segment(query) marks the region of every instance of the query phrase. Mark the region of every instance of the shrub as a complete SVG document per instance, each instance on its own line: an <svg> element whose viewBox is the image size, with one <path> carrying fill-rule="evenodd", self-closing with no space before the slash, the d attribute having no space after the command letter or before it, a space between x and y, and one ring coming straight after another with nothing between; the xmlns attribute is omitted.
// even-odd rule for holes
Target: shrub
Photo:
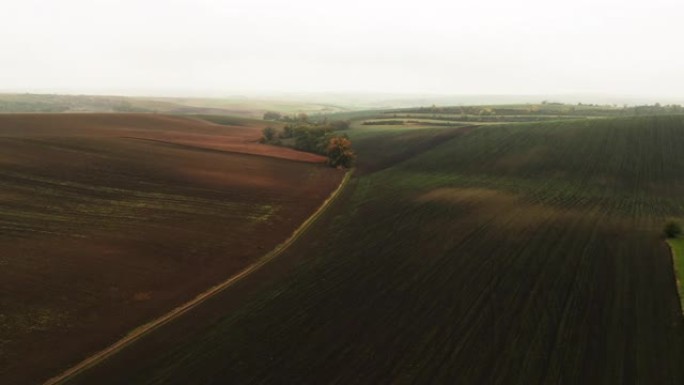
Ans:
<svg viewBox="0 0 684 385"><path fill-rule="evenodd" d="M682 229L679 223L678 223L674 221L670 221L665 225L664 229L664 233L667 238L675 238L681 235L682 233Z"/></svg>
<svg viewBox="0 0 684 385"><path fill-rule="evenodd" d="M262 138L261 142L263 143L265 142L266 143L270 142L274 139L276 132L276 130L272 127L265 127L262 132Z"/></svg>

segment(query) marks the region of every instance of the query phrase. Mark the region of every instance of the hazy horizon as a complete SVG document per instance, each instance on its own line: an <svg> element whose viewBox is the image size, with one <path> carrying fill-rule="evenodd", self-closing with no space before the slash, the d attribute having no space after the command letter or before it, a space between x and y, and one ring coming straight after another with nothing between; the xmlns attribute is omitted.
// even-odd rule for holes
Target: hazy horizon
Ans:
<svg viewBox="0 0 684 385"><path fill-rule="evenodd" d="M684 100L684 55L678 47L684 28L677 20L684 10L684 5L672 0L653 0L646 6L635 1L587 0L557 3L535 0L464 3L429 0L418 3L389 1L322 1L299 0L283 3L272 0L232 1L194 0L157 1L69 0L51 4L34 1L9 1L0 17L2 71L0 75L0 92L35 93L106 94L138 96L238 96L314 94L436 96L497 95L590 95L620 97L631 100L676 101Z"/></svg>

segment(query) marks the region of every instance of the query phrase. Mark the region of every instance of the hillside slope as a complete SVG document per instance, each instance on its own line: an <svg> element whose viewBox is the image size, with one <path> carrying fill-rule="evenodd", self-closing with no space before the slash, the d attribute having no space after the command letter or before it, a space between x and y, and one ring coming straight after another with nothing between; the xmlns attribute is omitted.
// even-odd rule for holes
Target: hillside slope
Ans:
<svg viewBox="0 0 684 385"><path fill-rule="evenodd" d="M237 272L287 238L337 186L344 173L305 160L319 161L319 156L256 144L260 129L254 126L223 126L191 119L154 115L0 115L0 384L34 384L108 345L133 328L169 310Z"/></svg>
<svg viewBox="0 0 684 385"><path fill-rule="evenodd" d="M305 239L289 254L302 260L292 275L267 285L248 302L213 318L201 328L191 328L191 320L176 325L175 333L164 331L77 379L74 383L116 384L331 383L586 384L680 384L684 382L684 328L678 302L670 257L659 231L666 217L684 215L684 117L660 117L481 127L393 167L361 176L323 228Z"/></svg>

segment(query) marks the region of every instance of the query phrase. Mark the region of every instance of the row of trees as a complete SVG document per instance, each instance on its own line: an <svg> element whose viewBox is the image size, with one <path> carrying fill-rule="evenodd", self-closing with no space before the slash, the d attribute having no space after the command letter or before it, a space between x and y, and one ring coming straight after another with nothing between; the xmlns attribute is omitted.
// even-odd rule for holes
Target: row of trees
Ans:
<svg viewBox="0 0 684 385"><path fill-rule="evenodd" d="M278 112L268 111L263 114L263 120L275 121L292 122L305 122L309 121L309 116L305 113L300 113L292 115L285 115Z"/></svg>
<svg viewBox="0 0 684 385"><path fill-rule="evenodd" d="M284 115L280 113L271 111L266 111L263 116L263 120L284 122L287 123L311 123L312 121L306 113L300 113L292 115ZM330 128L336 131L350 129L350 120L335 120L329 121L326 116L322 119L314 119L320 121L319 125L330 126Z"/></svg>
<svg viewBox="0 0 684 385"><path fill-rule="evenodd" d="M280 132L272 127L267 127L263 129L261 142L271 144L289 146L301 151L316 153L327 156L329 165L333 167L351 167L355 159L355 155L351 146L351 142L346 134L339 134L336 132L348 128L348 122L333 122L313 123L308 121L308 119L302 119L295 122L285 124Z"/></svg>
<svg viewBox="0 0 684 385"><path fill-rule="evenodd" d="M282 116L279 112L266 111L263 116L263 120L276 121L277 121L281 120Z"/></svg>

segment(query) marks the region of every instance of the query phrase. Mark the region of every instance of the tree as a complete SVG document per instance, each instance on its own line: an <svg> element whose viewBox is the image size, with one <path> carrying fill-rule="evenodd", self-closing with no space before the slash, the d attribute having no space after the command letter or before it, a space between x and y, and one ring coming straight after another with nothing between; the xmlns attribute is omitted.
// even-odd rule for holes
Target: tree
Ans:
<svg viewBox="0 0 684 385"><path fill-rule="evenodd" d="M328 158L329 165L333 167L343 167L347 168L351 167L355 158L355 155L351 148L351 141L345 136L333 136L329 139L326 153Z"/></svg>
<svg viewBox="0 0 684 385"><path fill-rule="evenodd" d="M262 131L262 142L270 142L274 139L276 132L276 131L273 127L267 126L269 127L265 127Z"/></svg>
<svg viewBox="0 0 684 385"><path fill-rule="evenodd" d="M286 124L283 128L282 132L280 133L280 137L283 138L289 138L293 137L293 135L294 129L292 125L288 124Z"/></svg>
<svg viewBox="0 0 684 385"><path fill-rule="evenodd" d="M667 238L676 238L682 234L682 229L679 223L678 223L674 221L670 221L665 225L664 229L664 233Z"/></svg>

